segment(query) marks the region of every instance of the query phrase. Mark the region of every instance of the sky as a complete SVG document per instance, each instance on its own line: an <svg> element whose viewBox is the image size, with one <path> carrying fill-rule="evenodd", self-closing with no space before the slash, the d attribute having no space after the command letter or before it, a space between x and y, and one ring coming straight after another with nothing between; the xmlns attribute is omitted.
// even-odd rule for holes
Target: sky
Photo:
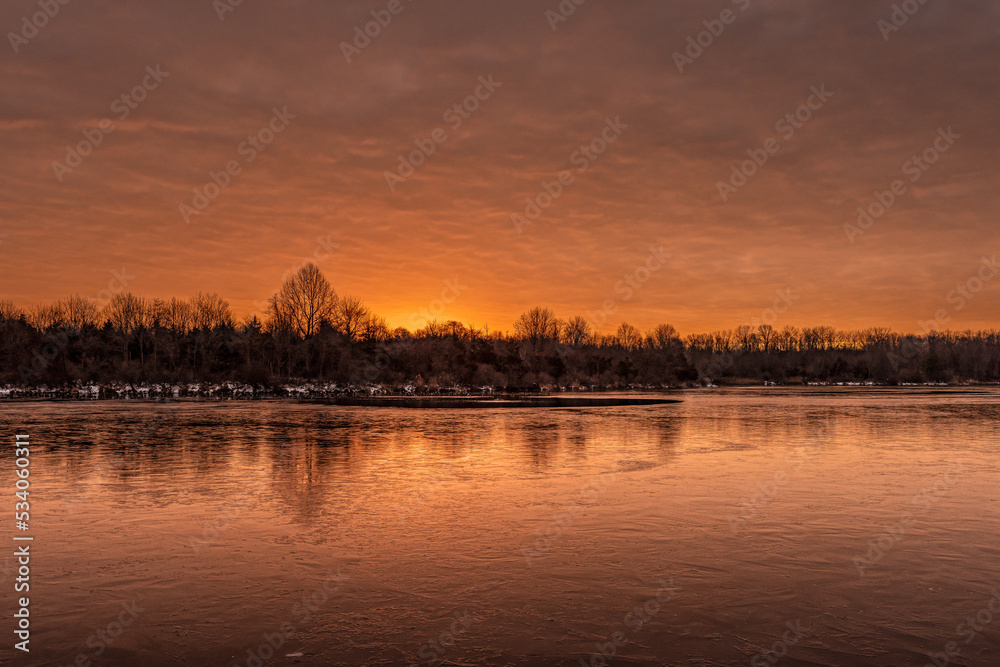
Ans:
<svg viewBox="0 0 1000 667"><path fill-rule="evenodd" d="M926 2L811 0L630 1L408 0L361 2L192 0L116 2L108 0L9 0L0 7L2 96L0 108L0 297L24 306L74 294L103 299L122 289L152 298L219 292L239 314L255 313L290 272L313 260L341 294L358 296L392 325L412 327L434 318L508 330L519 313L542 304L564 318L582 314L606 332L625 320L643 329L668 321L684 335L761 321L780 326L890 327L907 333L936 328L971 329L1000 326L999 224L1000 5L991 0ZM877 215L859 220L859 206Z"/></svg>

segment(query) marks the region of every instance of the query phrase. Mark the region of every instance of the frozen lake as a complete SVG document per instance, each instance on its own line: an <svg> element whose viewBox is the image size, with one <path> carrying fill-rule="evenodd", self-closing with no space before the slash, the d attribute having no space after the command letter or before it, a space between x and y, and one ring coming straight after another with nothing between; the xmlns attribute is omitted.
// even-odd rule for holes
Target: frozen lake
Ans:
<svg viewBox="0 0 1000 667"><path fill-rule="evenodd" d="M327 406L286 402L0 402L4 433L31 435L31 654L17 656L18 664L57 665L555 665L907 665L944 664L1000 665L1000 391L993 389L772 388L684 392L682 404L620 407L487 410L427 410ZM0 559L7 610L13 609L15 563L9 552ZM14 469L12 444L2 450L7 471ZM10 638L0 655L13 655Z"/></svg>

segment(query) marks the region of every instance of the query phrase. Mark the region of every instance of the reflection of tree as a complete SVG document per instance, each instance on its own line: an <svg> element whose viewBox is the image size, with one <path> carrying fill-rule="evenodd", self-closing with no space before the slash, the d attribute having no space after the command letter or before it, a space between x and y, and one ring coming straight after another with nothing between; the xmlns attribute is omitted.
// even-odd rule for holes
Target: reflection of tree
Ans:
<svg viewBox="0 0 1000 667"><path fill-rule="evenodd" d="M308 523L318 515L323 505L322 501L329 484L333 484L333 476L326 477L314 444L308 444L296 438L289 439L286 443L275 443L271 453L272 458L270 480L271 489L274 495L287 507L294 511L294 519L299 522Z"/></svg>
<svg viewBox="0 0 1000 667"><path fill-rule="evenodd" d="M507 433L509 438L523 437L524 445L532 463L537 468L547 468L551 459L562 447L564 436L564 425L557 421L550 421L546 417L526 419L518 433ZM513 420L509 420L506 424L509 429Z"/></svg>
<svg viewBox="0 0 1000 667"><path fill-rule="evenodd" d="M518 444L534 468L558 467L563 464L559 457L567 457L576 460L618 449L624 444L636 448L635 453L643 457L657 457L661 462L676 455L684 416L675 406L632 407L615 413L612 419L600 409L581 411L559 411L537 416L507 420L505 437Z"/></svg>
<svg viewBox="0 0 1000 667"><path fill-rule="evenodd" d="M648 420L648 426L656 440L661 461L674 458L677 454L681 431L685 418L683 413L661 414Z"/></svg>
<svg viewBox="0 0 1000 667"><path fill-rule="evenodd" d="M364 418L358 419L348 416L321 415L293 421L277 407L269 417L267 442L261 453L268 458L266 480L271 493L284 506L293 510L290 518L299 523L309 524L325 512L339 513L360 499L346 497L345 489L355 488L353 484L344 485L344 480L351 480L351 475L357 473L359 465L357 459L365 459L364 446L371 441L366 435L366 427L370 426Z"/></svg>
<svg viewBox="0 0 1000 667"><path fill-rule="evenodd" d="M662 456L674 449L680 416L645 408L617 410L612 420L599 410L438 413L365 410L334 410L284 403L204 405L180 401L161 404L137 403L122 411L112 404L107 411L95 411L79 431L56 429L45 438L62 443L52 455L53 464L65 469L61 511L67 517L177 505L192 516L191 534L203 539L202 523L224 519L226 529L269 516L280 526L290 522L309 532L309 539L334 539L339 529L355 540L381 523L418 520L442 504L461 502L464 495L496 480L496 476L532 474L596 456L627 441L637 447L621 458L651 461L658 446Z"/></svg>

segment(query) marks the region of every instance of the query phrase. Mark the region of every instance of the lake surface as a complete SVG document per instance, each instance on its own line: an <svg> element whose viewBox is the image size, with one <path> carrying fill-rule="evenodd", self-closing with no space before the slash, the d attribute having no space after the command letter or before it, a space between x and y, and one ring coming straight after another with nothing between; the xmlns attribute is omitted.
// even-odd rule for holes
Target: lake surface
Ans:
<svg viewBox="0 0 1000 667"><path fill-rule="evenodd" d="M683 404L580 409L432 410L327 406L286 402L41 402L0 404L3 437L31 434L31 654L17 654L17 664L44 665L581 665L905 665L946 664L1000 665L1000 419L1000 390L770 388L683 393ZM12 656L13 557L0 557L4 594L4 662ZM13 471L13 446L3 447L3 469Z"/></svg>

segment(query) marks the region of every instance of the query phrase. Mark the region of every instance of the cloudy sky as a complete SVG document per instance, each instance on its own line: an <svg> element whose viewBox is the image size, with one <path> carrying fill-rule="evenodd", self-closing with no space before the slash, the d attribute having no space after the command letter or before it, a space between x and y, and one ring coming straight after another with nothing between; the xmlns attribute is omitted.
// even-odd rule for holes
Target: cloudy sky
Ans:
<svg viewBox="0 0 1000 667"><path fill-rule="evenodd" d="M562 17L557 0L411 0L366 2L182 0L71 0L49 18L36 0L9 0L0 7L3 95L0 105L0 297L24 305L76 293L95 297L120 286L149 297L189 296L200 290L222 293L239 313L253 313L290 270L314 259L340 293L356 295L395 325L411 325L420 311L504 330L526 308L548 304L563 318L612 306L606 325L672 323L683 333L737 326L765 313L782 291L794 297L775 325L889 326L909 332L939 314L952 329L997 326L1000 284L982 262L1000 252L998 161L999 154L1000 6L991 0L928 2L908 17L887 0L587 1ZM876 190L895 200L880 217L855 228L858 207L874 208ZM743 181L732 169L763 151L768 160ZM533 216L544 182L562 191ZM227 186L201 199L212 173ZM406 166L419 142L434 149Z"/></svg>

